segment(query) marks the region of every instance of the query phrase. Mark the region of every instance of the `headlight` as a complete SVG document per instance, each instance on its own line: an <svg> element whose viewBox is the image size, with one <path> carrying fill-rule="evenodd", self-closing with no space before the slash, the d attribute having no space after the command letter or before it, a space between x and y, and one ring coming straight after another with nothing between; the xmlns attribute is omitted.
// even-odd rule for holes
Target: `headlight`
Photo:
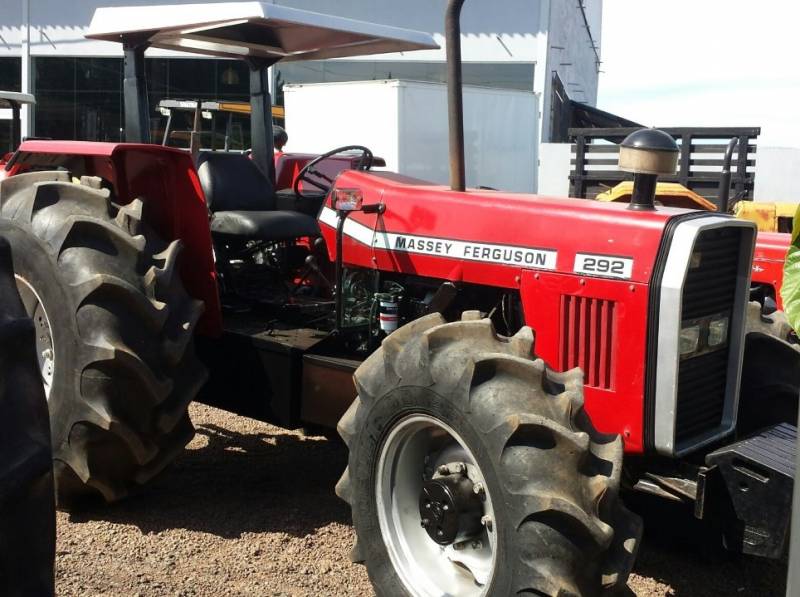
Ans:
<svg viewBox="0 0 800 597"><path fill-rule="evenodd" d="M722 349L727 345L730 315L717 314L712 316L684 321L680 332L680 340L679 344L680 358L688 358L697 356Z"/></svg>
<svg viewBox="0 0 800 597"><path fill-rule="evenodd" d="M708 339L708 344L709 348L714 348L722 346L727 342L728 330L728 317L722 317L720 318L713 319L709 322Z"/></svg>
<svg viewBox="0 0 800 597"><path fill-rule="evenodd" d="M681 357L686 357L696 352L699 346L700 332L700 325L689 325L691 326L681 328L679 348Z"/></svg>

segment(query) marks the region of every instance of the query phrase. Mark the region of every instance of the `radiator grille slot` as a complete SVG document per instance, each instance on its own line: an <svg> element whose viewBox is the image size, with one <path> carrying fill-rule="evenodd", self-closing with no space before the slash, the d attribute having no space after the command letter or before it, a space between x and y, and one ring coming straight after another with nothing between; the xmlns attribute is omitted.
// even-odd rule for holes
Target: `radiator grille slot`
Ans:
<svg viewBox="0 0 800 597"><path fill-rule="evenodd" d="M676 416L676 441L680 442L717 428L721 424L725 405L727 372L728 366L728 350L721 350L682 361L679 368L678 397L678 404Z"/></svg>
<svg viewBox="0 0 800 597"><path fill-rule="evenodd" d="M585 373L585 385L603 389L612 389L613 385L614 361L612 349L615 331L615 303L608 300L568 295L562 295L561 303L560 369L564 371L575 367L581 367Z"/></svg>
<svg viewBox="0 0 800 597"><path fill-rule="evenodd" d="M703 231L697 239L693 253L700 255L699 266L688 271L684 288L682 316L684 320L732 311L735 298L739 257L739 249L741 237L740 229L731 227Z"/></svg>
<svg viewBox="0 0 800 597"><path fill-rule="evenodd" d="M735 304L742 235L741 229L736 226L702 231L696 240L693 255L699 254L699 263L687 271L682 300L682 320L687 320L718 315L725 315L732 319ZM710 353L681 360L679 364L675 435L677 443L688 440L718 428L722 424L727 393L727 379L730 351L729 344L726 348Z"/></svg>

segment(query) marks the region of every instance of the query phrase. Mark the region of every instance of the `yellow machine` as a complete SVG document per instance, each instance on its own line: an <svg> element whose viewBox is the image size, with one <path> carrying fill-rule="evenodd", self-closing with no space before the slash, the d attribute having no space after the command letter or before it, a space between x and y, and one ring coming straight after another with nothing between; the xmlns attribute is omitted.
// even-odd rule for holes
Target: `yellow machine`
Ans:
<svg viewBox="0 0 800 597"><path fill-rule="evenodd" d="M691 190L678 183L670 183L658 182L656 188L656 201L665 206L677 207L710 211L717 211L716 206L708 200ZM632 194L633 186L633 181L623 181L610 189L596 196L596 200L607 202L629 202Z"/></svg>
<svg viewBox="0 0 800 597"><path fill-rule="evenodd" d="M748 200L740 200L733 206L733 213L736 217L756 223L759 231L772 232L792 232L792 222L798 204L777 202L759 202ZM710 211L717 211L717 206L693 191L678 183L664 183L658 182L656 190L656 201L661 204L667 206ZM633 185L632 181L623 181L610 189L597 195L596 200L607 202L613 201L622 202L630 201Z"/></svg>
<svg viewBox="0 0 800 597"><path fill-rule="evenodd" d="M749 201L743 200L735 204L733 213L736 217L752 221L757 224L759 231L779 232L792 233L792 223L797 207L796 203L773 202L773 203Z"/></svg>

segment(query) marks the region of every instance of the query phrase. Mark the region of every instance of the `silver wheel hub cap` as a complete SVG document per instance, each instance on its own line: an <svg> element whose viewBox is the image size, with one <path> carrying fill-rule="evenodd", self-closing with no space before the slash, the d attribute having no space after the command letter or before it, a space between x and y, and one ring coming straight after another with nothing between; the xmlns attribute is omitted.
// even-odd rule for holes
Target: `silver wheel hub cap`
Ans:
<svg viewBox="0 0 800 597"><path fill-rule="evenodd" d="M415 597L441 597L445 596L476 597L487 595L496 564L497 539L492 502L484 477L473 455L461 437L448 425L429 415L416 414L405 417L396 423L383 443L379 457L376 482L377 509L382 536L394 568L405 587ZM442 527L437 527L453 506L451 502L436 500L431 505L425 497L432 485L443 485L446 479L451 487L466 486L474 493L475 502L470 500L469 521L454 532L446 545L434 540Z"/></svg>
<svg viewBox="0 0 800 597"><path fill-rule="evenodd" d="M55 368L55 353L51 325L46 311L37 292L27 280L15 274L16 285L27 314L33 320L36 333L36 346L38 361L46 396L49 400Z"/></svg>

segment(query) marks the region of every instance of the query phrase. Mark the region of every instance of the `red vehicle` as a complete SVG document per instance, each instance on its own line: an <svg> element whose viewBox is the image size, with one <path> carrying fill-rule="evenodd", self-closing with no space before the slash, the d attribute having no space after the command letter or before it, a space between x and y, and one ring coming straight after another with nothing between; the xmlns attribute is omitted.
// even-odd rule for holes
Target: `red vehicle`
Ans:
<svg viewBox="0 0 800 597"><path fill-rule="evenodd" d="M352 557L366 564L378 595L592 595L624 585L641 536L641 522L621 504L620 489L643 491L695 505L696 516L722 524L728 548L775 558L784 550L795 440L798 379L777 388L759 376L760 358L786 364L787 378L797 371L798 352L776 338L744 332L756 228L749 222L711 213L652 206L655 175L674 166L675 146L656 130L629 138L624 166L637 173L631 207L465 188L458 20L463 0L450 0L447 17L452 183L450 188L371 169L372 151L356 146L358 166L332 177L316 169L327 153L303 165L288 188L278 188L273 155L267 68L281 59L325 58L434 47L431 36L259 3L198 4L189 16L180 6L98 9L89 32L93 38L121 41L126 52L126 144L26 141L6 166L9 177L0 184L0 231L13 245L19 287L39 332L42 377L49 397L59 501L67 506L96 495L111 501L126 496L160 472L193 435L186 405L194 399L290 428L336 426L350 449L349 465L336 490L351 505L358 541ZM149 144L143 58L147 46L243 57L251 67L253 157L201 152L195 163L187 152ZM300 186L313 179L319 193Z"/></svg>

